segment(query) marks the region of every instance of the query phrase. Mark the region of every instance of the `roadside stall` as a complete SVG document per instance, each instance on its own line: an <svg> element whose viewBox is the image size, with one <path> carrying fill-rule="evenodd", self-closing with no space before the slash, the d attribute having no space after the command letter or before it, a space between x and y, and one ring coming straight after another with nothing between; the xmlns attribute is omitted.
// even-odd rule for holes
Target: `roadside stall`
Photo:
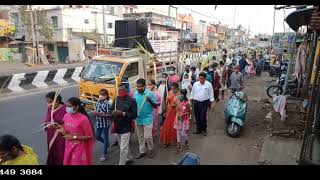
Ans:
<svg viewBox="0 0 320 180"><path fill-rule="evenodd" d="M307 80L308 74L310 68L309 64L314 62L311 58L316 49L312 45L312 33L309 28L306 34L299 34L299 29L304 26L309 26L312 13L316 8L312 7L311 8L303 7L296 7L297 10L288 15L285 20L290 27L292 29L296 32L292 38L287 37L290 44L290 48L286 50L287 52L279 50L273 52L277 58L288 59L288 66L286 74L283 80L281 95L273 97L273 106L274 112L272 115L272 131L273 135L279 135L289 137L294 137L299 138L305 135L305 124L308 119L308 111L309 113L311 99L308 100L306 95L300 92L300 88L308 82Z"/></svg>

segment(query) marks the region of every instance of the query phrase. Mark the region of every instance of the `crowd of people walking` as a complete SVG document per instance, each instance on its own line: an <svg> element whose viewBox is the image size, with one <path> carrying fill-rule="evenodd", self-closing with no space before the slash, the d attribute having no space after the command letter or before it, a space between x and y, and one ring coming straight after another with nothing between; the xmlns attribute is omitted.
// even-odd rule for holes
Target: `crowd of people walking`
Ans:
<svg viewBox="0 0 320 180"><path fill-rule="evenodd" d="M46 165L92 165L94 157L93 152L95 140L104 144L100 161L102 162L108 160L109 142L109 131L116 135L118 144L120 150L119 165L124 165L130 162L135 158L139 159L144 157L153 158L156 154L154 148L154 143L158 138L165 149L171 145L177 145L176 154L189 148L190 140L189 136L192 124L196 125L194 133L207 136L207 125L208 113L214 109L214 103L224 99L228 88L232 91L241 91L244 87L244 80L256 74L260 76L263 63L263 56L259 53L256 59L249 59L246 54L240 55L238 59L234 56L229 57L225 49L222 58L217 61L216 56L209 60L205 68L200 61L195 67L188 64L184 67L184 72L178 75L174 67L167 73L163 73L160 81L141 79L136 80L136 91L130 93L126 85L121 83L114 101L110 98L108 90L102 88L93 113L94 126L79 97L72 97L64 103L60 95L53 92L46 94L46 99L48 108L45 122L48 123L54 120L54 124L46 127L48 153ZM18 139L10 135L0 136L0 164L38 164L37 156L31 148L20 143ZM130 140L136 132L139 144L139 153L133 158L130 149Z"/></svg>

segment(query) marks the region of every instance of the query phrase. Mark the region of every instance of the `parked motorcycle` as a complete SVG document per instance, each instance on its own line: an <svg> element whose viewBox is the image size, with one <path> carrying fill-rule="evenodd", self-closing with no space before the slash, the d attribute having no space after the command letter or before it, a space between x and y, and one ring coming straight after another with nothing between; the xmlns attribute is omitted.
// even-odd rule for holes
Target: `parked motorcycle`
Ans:
<svg viewBox="0 0 320 180"><path fill-rule="evenodd" d="M285 75L284 77L280 77L278 81L277 79L277 84L269 86L267 90L267 94L271 99L273 96L277 96L282 95L285 82ZM296 96L299 84L299 82L297 78L293 79L295 80L289 80L288 83L287 90L287 94L291 95L292 96ZM302 88L303 84L303 83L304 82L300 83L300 88Z"/></svg>
<svg viewBox="0 0 320 180"><path fill-rule="evenodd" d="M247 96L244 92L238 91L239 92L234 92L231 97L227 100L224 113L225 117L225 129L228 136L232 137L236 137L240 135L240 133L245 121L247 112Z"/></svg>
<svg viewBox="0 0 320 180"><path fill-rule="evenodd" d="M271 65L268 72L269 72L270 77L277 76L279 77L281 74L286 73L287 69L287 64L281 65L280 67L280 64L275 64L277 65Z"/></svg>

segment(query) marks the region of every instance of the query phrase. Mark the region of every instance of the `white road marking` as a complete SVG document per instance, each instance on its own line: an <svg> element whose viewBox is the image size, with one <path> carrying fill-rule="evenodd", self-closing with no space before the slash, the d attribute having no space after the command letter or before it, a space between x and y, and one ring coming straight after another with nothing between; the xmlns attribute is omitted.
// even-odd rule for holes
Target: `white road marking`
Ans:
<svg viewBox="0 0 320 180"><path fill-rule="evenodd" d="M25 73L18 73L20 74L15 74L13 75L11 80L7 88L13 91L24 91L24 89L19 86L19 85L22 79L23 80L25 77Z"/></svg>

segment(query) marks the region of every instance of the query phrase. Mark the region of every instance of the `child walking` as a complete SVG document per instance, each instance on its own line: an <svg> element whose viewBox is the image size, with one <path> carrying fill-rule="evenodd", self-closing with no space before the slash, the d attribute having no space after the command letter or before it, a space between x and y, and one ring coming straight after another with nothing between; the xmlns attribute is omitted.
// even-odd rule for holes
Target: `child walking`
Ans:
<svg viewBox="0 0 320 180"><path fill-rule="evenodd" d="M248 79L249 79L255 75L256 74L254 66L252 62L250 62L247 69Z"/></svg>
<svg viewBox="0 0 320 180"><path fill-rule="evenodd" d="M190 148L189 147L189 145L188 132L190 128L190 118L191 110L189 102L187 96L187 90L185 89L181 89L180 91L181 95L177 103L177 116L174 123L174 127L177 131L177 144L178 142L177 149L177 153L181 152L182 150ZM184 143L184 146L182 146L182 143Z"/></svg>

